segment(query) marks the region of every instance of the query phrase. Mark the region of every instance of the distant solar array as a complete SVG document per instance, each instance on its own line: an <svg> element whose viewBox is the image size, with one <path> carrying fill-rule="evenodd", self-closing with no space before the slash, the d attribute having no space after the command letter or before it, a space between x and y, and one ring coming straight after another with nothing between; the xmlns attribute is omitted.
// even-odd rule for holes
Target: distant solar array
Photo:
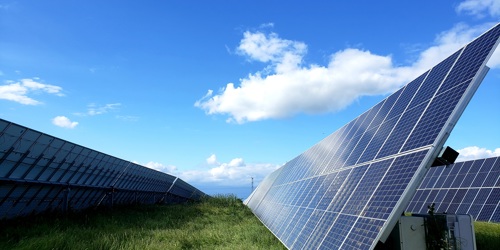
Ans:
<svg viewBox="0 0 500 250"><path fill-rule="evenodd" d="M487 72L485 64L497 45L500 29L498 25L456 52L390 96L286 164L263 181L245 202L253 212L285 246L291 249L373 249L379 241L385 241L410 200L420 182L436 157L456 122Z"/></svg>
<svg viewBox="0 0 500 250"><path fill-rule="evenodd" d="M500 157L455 163L456 164L431 168L421 183L409 205L406 211L417 213L427 213L429 206L434 203L435 212L441 213L460 214L470 214L477 220L483 221L500 222Z"/></svg>
<svg viewBox="0 0 500 250"><path fill-rule="evenodd" d="M205 194L182 180L173 176L78 145L4 120L0 118L0 219L9 219L14 217L53 211L81 210L86 208L117 204L129 204L136 203L140 204L171 203L192 200L198 200Z"/></svg>

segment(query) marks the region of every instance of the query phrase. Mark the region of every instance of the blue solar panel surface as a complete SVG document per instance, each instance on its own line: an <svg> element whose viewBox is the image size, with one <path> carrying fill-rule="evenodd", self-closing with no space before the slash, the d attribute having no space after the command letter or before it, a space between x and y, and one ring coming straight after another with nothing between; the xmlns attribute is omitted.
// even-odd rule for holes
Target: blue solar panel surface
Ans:
<svg viewBox="0 0 500 250"><path fill-rule="evenodd" d="M448 166L443 166L431 168L423 180L407 208L407 211L417 213L427 213L428 208L431 204L435 204L435 211L439 213L464 214L470 214L477 220L495 222L500 222L500 157L492 158L456 163Z"/></svg>
<svg viewBox="0 0 500 250"><path fill-rule="evenodd" d="M79 210L106 205L139 203L143 204L168 203L200 199L205 194L182 180L173 176L154 170L66 141L30 129L4 120L0 119L0 219L8 219L16 217L53 211Z"/></svg>
<svg viewBox="0 0 500 250"><path fill-rule="evenodd" d="M498 25L493 28L361 115L286 164L273 174L271 178L266 178L245 202L259 219L290 249L373 249L379 240L384 241L390 232L412 196L421 180L437 155L446 138L486 73L485 63L497 45L500 29Z"/></svg>

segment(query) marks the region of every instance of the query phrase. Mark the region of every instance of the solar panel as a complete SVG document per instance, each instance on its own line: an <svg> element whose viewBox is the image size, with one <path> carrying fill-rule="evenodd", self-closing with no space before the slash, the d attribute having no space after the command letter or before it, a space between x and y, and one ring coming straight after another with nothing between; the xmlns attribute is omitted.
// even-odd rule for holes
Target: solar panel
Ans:
<svg viewBox="0 0 500 250"><path fill-rule="evenodd" d="M91 207L97 207L106 205L139 203L143 204L168 203L192 200L198 200L205 194L182 180L171 175L141 166L49 135L0 119L0 219L9 219L14 217L53 211L81 210Z"/></svg>
<svg viewBox="0 0 500 250"><path fill-rule="evenodd" d="M379 240L384 242L402 213L423 177L437 155L448 135L487 72L485 64L497 45L500 29L497 25L379 103L283 166L260 184L245 202L253 212L285 246L291 249L342 249L346 248L373 249Z"/></svg>
<svg viewBox="0 0 500 250"><path fill-rule="evenodd" d="M406 211L417 213L427 213L429 206L434 203L435 212L441 213L460 214L470 214L477 220L495 222L500 222L500 157L456 163L448 166L433 167L427 173L408 206Z"/></svg>

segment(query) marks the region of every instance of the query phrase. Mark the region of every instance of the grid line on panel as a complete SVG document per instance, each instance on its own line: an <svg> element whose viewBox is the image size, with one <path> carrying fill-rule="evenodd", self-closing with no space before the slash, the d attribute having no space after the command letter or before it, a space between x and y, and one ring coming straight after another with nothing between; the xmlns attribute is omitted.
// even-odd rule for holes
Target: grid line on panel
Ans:
<svg viewBox="0 0 500 250"><path fill-rule="evenodd" d="M321 156L318 156L321 160L320 164L317 165L319 166L315 168L312 175L315 176L321 175L324 170L327 163L327 157L331 152L336 141L334 140L333 136L328 136L323 140L319 143L321 151Z"/></svg>
<svg viewBox="0 0 500 250"><path fill-rule="evenodd" d="M325 212L324 211L314 210L311 216L307 222L305 224L302 230L301 230L296 238L295 242L293 243L291 248L303 249L305 244L309 237L312 233L317 224L322 217Z"/></svg>
<svg viewBox="0 0 500 250"><path fill-rule="evenodd" d="M12 145L12 148L13 146L14 150L19 149L22 145L21 146L22 137L27 133L27 129L23 129L21 128L20 134ZM11 136L16 138L16 136L14 135L9 135Z"/></svg>
<svg viewBox="0 0 500 250"><path fill-rule="evenodd" d="M361 219L361 212L365 210L368 204L363 202L365 200L371 200L365 196L370 192L369 196L372 196L374 191L376 190L380 184L376 175L375 176L370 174L368 180L364 180L367 170L365 174L358 183L358 185L355 190L351 195L351 197L355 197L358 196L358 208L361 206L361 209L356 209L356 206L348 203L353 200L350 197L342 209L341 214L345 214L345 213L353 215L357 217L354 224L357 224L359 219ZM383 162L378 162L369 166L370 173L374 171L370 168L374 168L381 167L379 168L386 167ZM361 195L356 193L358 188L361 183L363 186L367 185L367 187L360 191ZM382 177L386 175L389 168L382 171L378 171L374 174L381 173ZM345 237L343 241L340 246L344 245L349 237ZM374 189L370 189L370 184L376 184L376 187ZM387 163L391 165L394 159L389 159ZM351 227L347 235L350 235L354 227ZM346 208L350 208L348 207L355 208L346 211ZM377 235L374 233L373 238ZM366 245L370 246L371 244ZM365 193L365 195L362 194Z"/></svg>
<svg viewBox="0 0 500 250"><path fill-rule="evenodd" d="M471 173L468 173L468 176L473 173L474 173L470 186L473 187L477 186L482 185L488 175L490 171L491 170L487 168L494 163L490 164L491 159L483 160L485 159L482 160L476 160L471 163ZM479 169L475 170L476 166Z"/></svg>
<svg viewBox="0 0 500 250"><path fill-rule="evenodd" d="M312 232L309 236L305 242L305 248L310 249L314 249L319 248L319 247L326 235L329 231L330 227L332 224L328 222L335 220L338 215L337 213L333 213L331 212L325 211L312 231Z"/></svg>
<svg viewBox="0 0 500 250"><path fill-rule="evenodd" d="M312 213L312 210L310 209L299 207L299 208L295 214L294 218L288 226L287 228L288 230L285 229L285 235L283 235L287 238L284 238L285 245L292 245L297 236L298 236L297 227L302 228L302 227L305 223L305 221L309 218Z"/></svg>
<svg viewBox="0 0 500 250"><path fill-rule="evenodd" d="M451 89L446 91L432 99L427 108L423 116L422 116L412 132L408 140L402 148L402 151L421 146L436 143L435 139L439 138L439 134L447 123L453 125L450 119L455 116L460 114L456 113L460 111L456 108L463 102L463 98L459 98L464 95L465 91L471 87L471 80L469 80Z"/></svg>
<svg viewBox="0 0 500 250"><path fill-rule="evenodd" d="M318 173L321 174L327 174L329 171L331 167L330 168L331 161L333 157L337 152L339 150L344 138L343 136L346 131L348 132L348 128L347 128L349 124L346 125L342 127L337 131L327 137L331 137L332 144L328 153L325 157L324 162L324 168Z"/></svg>
<svg viewBox="0 0 500 250"><path fill-rule="evenodd" d="M361 138L362 134L364 131L362 128L364 123L368 116L369 112L367 111L361 115L357 121L359 121L359 123L357 122L352 126L356 128L354 132L351 136L347 137L350 138L348 142L344 145L343 150L339 156L339 160L342 159L341 164L338 165L339 168L349 167L350 165L347 161L352 151L354 151L356 146L358 142Z"/></svg>
<svg viewBox="0 0 500 250"><path fill-rule="evenodd" d="M494 171L500 167L500 157L492 158L456 163L446 167L442 166L433 168L427 174L425 178L433 181L422 182L417 190L417 194L424 192L428 194L424 199L415 195L406 210L416 213L424 213L426 206L435 203L436 212L442 212L464 214L470 214L477 220L493 221L499 222L500 218L495 220L494 215L500 195L500 186L498 182L500 178L499 171ZM435 179L436 173L440 174Z"/></svg>
<svg viewBox="0 0 500 250"><path fill-rule="evenodd" d="M33 163L31 163L29 167L25 172L25 173L20 176L20 179L25 179L28 174L34 169L43 158L43 153L41 154L37 157L36 158Z"/></svg>
<svg viewBox="0 0 500 250"><path fill-rule="evenodd" d="M331 205L334 200L337 200L338 195L340 194L340 190L343 190L346 184L346 182L353 170L354 169L346 169L348 170L341 171L337 173L335 177L334 182L332 182L328 189L328 193L323 196L319 203L317 208L315 209L322 209L326 211L335 212L337 211L331 211Z"/></svg>
<svg viewBox="0 0 500 250"><path fill-rule="evenodd" d="M362 180L368 170L369 166L368 165L364 165L353 169L350 173L347 178L347 182L344 182L344 184L341 188L337 194L341 194L336 196L335 203L331 202L328 208L329 211L338 212L341 214L345 212L346 207L349 202L351 202L351 198L354 196L357 189L361 182L362 181L353 181L357 179Z"/></svg>
<svg viewBox="0 0 500 250"><path fill-rule="evenodd" d="M476 196L476 198L478 201L479 207L480 207L477 213L476 219L477 218L479 218L491 194L493 190L493 188L484 188L479 191L478 196Z"/></svg>
<svg viewBox="0 0 500 250"><path fill-rule="evenodd" d="M422 109L422 111L418 117L418 118L414 123L413 127L405 138L400 148L397 152L397 153L401 153L402 150L404 146L408 141L416 128L426 113L433 100L437 93L438 92L433 92L433 93L429 100L430 100L426 105L426 107ZM457 58L453 59L453 55L443 61L444 62L448 59L453 60L453 63L447 71L447 72L444 77L440 82L437 88L438 90L449 74L459 58L460 58L460 55L463 51L463 47L457 57ZM439 65L434 67L430 70L430 71L428 75L432 74L435 69L439 70ZM425 104L427 100L424 100L420 103L416 104L417 106L420 104ZM423 82L421 86L425 84L426 84L427 77ZM420 94L417 90L416 95ZM432 77L430 80L433 81ZM387 143L387 141L383 144ZM382 146L380 150L382 150ZM445 69L447 68L446 66Z"/></svg>
<svg viewBox="0 0 500 250"><path fill-rule="evenodd" d="M497 222L500 221L500 198L499 201L497 203L496 207L494 211L491 215L488 221L493 221ZM500 193L500 188L499 188L497 189L495 190Z"/></svg>
<svg viewBox="0 0 500 250"><path fill-rule="evenodd" d="M345 149L346 148L340 147L333 153L328 161L328 169L322 173L330 173L338 169L339 168L337 164L337 163L339 159L339 154L342 154ZM348 140L348 136L351 132L356 122L359 118L358 116L356 119L346 125L344 131L346 134L342 133L340 145L343 145L346 140Z"/></svg>
<svg viewBox="0 0 500 250"><path fill-rule="evenodd" d="M384 123L389 121L396 116L401 116L396 122L387 136L385 136L386 140L391 135L393 130L408 108L410 104L415 96L415 94L420 88L427 78L430 71L427 71L400 89L401 92L398 96L397 91L395 95L397 97L392 104L390 108L384 116L380 119L380 123L375 122L377 126L375 132L373 136L371 136L370 140L363 149L363 150L359 155L355 163L357 164L374 159L367 159L361 160L363 155L365 154L366 149L370 146L372 141L378 133L379 129L381 128ZM381 110L382 110L383 105L381 105L380 109L377 110L377 116ZM372 119L372 123L376 120L376 116ZM385 103L389 98L387 98L381 103ZM382 142L380 149L385 144L385 140L383 144ZM399 104L401 99L403 104ZM413 87L417 84L416 88ZM371 124L367 127L370 128ZM409 92L412 95L408 95ZM401 110L401 112L397 112ZM369 129L366 130L369 131Z"/></svg>
<svg viewBox="0 0 500 250"><path fill-rule="evenodd" d="M497 157L495 161L491 166L487 176L484 181L482 186L493 186L500 185L498 182L500 175L500 156L498 159ZM495 180L497 181L492 181Z"/></svg>
<svg viewBox="0 0 500 250"><path fill-rule="evenodd" d="M75 183L71 181L74 179L74 178L79 172L78 173L79 169L80 169L84 167L83 162L81 162L76 168L71 175L67 180L67 183L73 184Z"/></svg>
<svg viewBox="0 0 500 250"><path fill-rule="evenodd" d="M368 144L368 142L363 146L359 146L361 142L362 144L367 139L363 140L361 139L366 138L365 135L369 134L369 140L371 140L376 133L377 132L373 133L370 137L370 133L374 128L369 129L374 121L376 120L376 118L383 106L384 105L377 105L367 111L362 115L366 115L366 116L362 123L359 127L361 127L358 129L363 129L363 133L359 136L359 140L357 140L356 144L346 158L345 165L351 165L356 164L357 160L363 152L359 153L358 152L358 148L362 148L364 152L364 150ZM369 121L368 125L364 126L363 125L367 119ZM355 161L354 159L350 160L351 156L356 157ZM400 96L398 96L395 102L396 103ZM388 111L388 115L392 109L392 107L391 106L391 110Z"/></svg>
<svg viewBox="0 0 500 250"><path fill-rule="evenodd" d="M357 191L356 189L351 195L357 197L357 204L358 202L357 210L351 207L351 211L347 210L346 212L346 207L349 208L349 203L353 199L349 199L349 202L346 203L341 213L345 213L349 211L351 215L363 216L362 211L364 211L369 204L365 202L368 201L373 197L374 193L379 187L387 174L391 166L395 159L388 159L388 160L380 162L375 163L370 165L370 172L377 171L374 173L370 173L367 181L363 178L360 180L358 186L361 184L363 189L364 190L358 191L362 194L358 195L360 194L355 195ZM371 170L375 168L379 168L381 170Z"/></svg>
<svg viewBox="0 0 500 250"><path fill-rule="evenodd" d="M312 169L315 165L315 163L317 159L317 152L319 148L318 145L314 145L316 146L311 147L309 151L308 149L304 155L306 158L305 164L299 169L303 170L299 173L301 173L299 179L302 179L310 177L311 173L314 170Z"/></svg>
<svg viewBox="0 0 500 250"><path fill-rule="evenodd" d="M360 167L351 169L351 170L347 176L345 181L343 182L341 187L334 197L331 201L326 211L338 213L338 216L332 221L332 225L328 230L327 235L329 235L332 229L336 230L337 229L332 227L335 225L340 218L340 224L345 225L344 221L346 220L345 216L355 217L352 215L342 214L341 212L346 203L349 199L351 193L356 187L352 187L352 182L347 181L351 178L358 176L360 171L362 171L361 176L365 174L367 169L360 169L365 166L367 168L369 167L366 165ZM340 247L341 243L338 245L335 244L340 242L333 243L329 242L327 244L327 248L331 248ZM331 232L338 237L343 236L340 232ZM360 183L355 183L356 186ZM345 233L345 230L341 231ZM339 199L339 194L341 195ZM320 245L324 244L322 242ZM325 241L325 239L322 240Z"/></svg>
<svg viewBox="0 0 500 250"><path fill-rule="evenodd" d="M11 176L19 165L20 165L24 162L26 158L32 158L27 156L31 156L29 155L35 152L32 151L34 151L33 149L36 145L38 140L43 136L39 132L37 138L33 140L31 144L27 149L23 155L23 156L18 162L17 166L11 169L11 172L5 177L10 178L11 178ZM34 166L33 164L28 163L26 164L31 165L21 176L20 178L23 179ZM39 157L34 158L40 160L42 159Z"/></svg>
<svg viewBox="0 0 500 250"><path fill-rule="evenodd" d="M317 180L312 188L313 188L313 190L314 194L309 196L310 197L309 201L305 206L309 208L315 209L319 201L320 195L316 195L319 193L322 193L324 188L325 181L327 180L327 175L324 175L317 177Z"/></svg>
<svg viewBox="0 0 500 250"><path fill-rule="evenodd" d="M329 229L322 241L319 245L321 249L340 249L343 241L347 235L350 227L347 225L352 225L356 217L348 215L338 214L335 220L329 228Z"/></svg>
<svg viewBox="0 0 500 250"><path fill-rule="evenodd" d="M315 185L319 178L320 177L313 177L309 179L308 178L307 185L304 191L301 195L298 201L297 206L304 207L303 203L309 200L308 198L310 197L309 195L313 190L314 185Z"/></svg>
<svg viewBox="0 0 500 250"><path fill-rule="evenodd" d="M479 192L479 188L475 189L476 188L469 188L464 196L464 198L462 201L462 202L457 209L457 213L462 214L468 214L473 204L474 196L475 198L478 192ZM431 198L434 196L429 195L429 198ZM435 193L438 191L432 191Z"/></svg>
<svg viewBox="0 0 500 250"><path fill-rule="evenodd" d="M263 200L266 198L267 194L269 191L274 182L276 181L281 174L284 167L285 168L286 166L287 165L283 166L266 177L262 184L265 184L262 189L263 193L258 201L258 202L254 207L254 209L258 209ZM257 187L257 188L254 192L258 190L261 191L259 187Z"/></svg>
<svg viewBox="0 0 500 250"><path fill-rule="evenodd" d="M455 187L462 187L465 185L463 185L465 178L468 173L468 172L470 169L468 165L463 163L460 164L460 168L456 174L454 179L450 187L454 188Z"/></svg>
<svg viewBox="0 0 500 250"><path fill-rule="evenodd" d="M408 128L413 128L417 122L419 116L421 116L427 101L407 110L402 114L392 118L396 120L391 130L387 136L384 142L379 149L375 158L380 158L390 156L396 154L401 153L399 149L404 143L404 141L408 138L407 134L412 130L408 130Z"/></svg>

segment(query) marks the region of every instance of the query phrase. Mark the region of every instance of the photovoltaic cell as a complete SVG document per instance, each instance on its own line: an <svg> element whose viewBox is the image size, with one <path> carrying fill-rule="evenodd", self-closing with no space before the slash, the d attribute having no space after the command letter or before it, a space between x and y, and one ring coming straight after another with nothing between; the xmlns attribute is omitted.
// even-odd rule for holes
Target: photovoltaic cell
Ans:
<svg viewBox="0 0 500 250"><path fill-rule="evenodd" d="M482 159L457 163L446 166L433 167L427 173L408 206L407 211L415 213L427 213L430 205L435 203L435 212L441 213L460 214L471 214L477 220L495 222L500 222L500 157L492 158Z"/></svg>
<svg viewBox="0 0 500 250"><path fill-rule="evenodd" d="M448 135L487 72L485 64L497 45L500 29L497 25L379 103L283 166L268 176L244 202L262 222L290 249L373 249L378 242L385 240L406 207L428 169L436 157ZM419 202L423 202L431 194L443 198L448 197L452 200L445 207L458 207L460 192L448 193L425 190L417 194ZM485 211L493 210L491 194L493 190L478 191L476 196L488 204ZM450 179L450 185L462 185L458 180ZM478 216L486 216L486 212L476 208ZM440 177L432 174L433 180ZM489 183L498 182L490 178Z"/></svg>
<svg viewBox="0 0 500 250"><path fill-rule="evenodd" d="M151 169L66 141L36 131L10 122L0 119L0 219L9 219L19 216L55 211L79 210L106 205L141 203L139 204L170 203L191 200L199 200L205 194L182 180L173 176Z"/></svg>

